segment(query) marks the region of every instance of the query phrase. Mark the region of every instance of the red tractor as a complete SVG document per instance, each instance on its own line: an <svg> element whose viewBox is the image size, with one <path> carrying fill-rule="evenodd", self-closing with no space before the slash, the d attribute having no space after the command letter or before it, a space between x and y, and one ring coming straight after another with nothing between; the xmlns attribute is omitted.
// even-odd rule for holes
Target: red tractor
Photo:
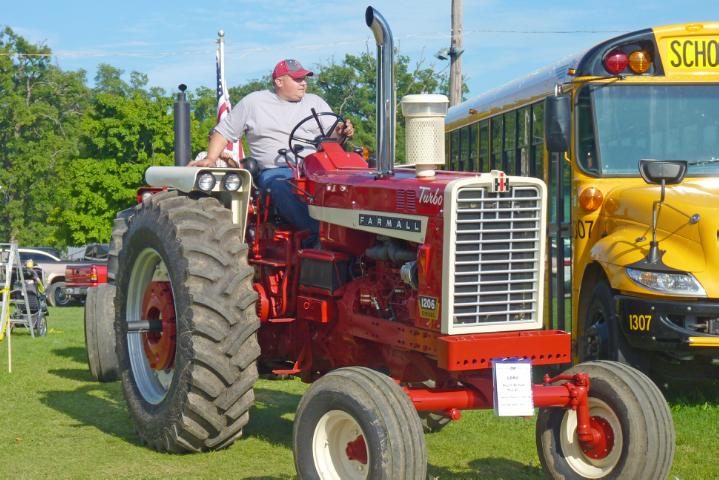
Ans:
<svg viewBox="0 0 719 480"><path fill-rule="evenodd" d="M251 169L152 167L146 172L147 184L164 190L144 197L134 210L116 220L110 264L115 279L114 300L117 361L129 412L142 439L159 452L194 452L228 447L239 437L249 418L259 366L312 383L298 405L293 436L295 464L300 478L343 479L426 479L427 457L423 428L438 428L465 409L512 408L521 404L539 408L536 431L538 454L546 473L553 478L666 478L674 454L674 430L670 412L660 390L643 374L619 363L599 361L582 364L534 386L525 372L499 380L499 366L544 366L571 362L569 333L543 329L546 188L542 181L495 172L479 174L434 171L426 163L442 163L437 154L413 168L394 168L394 104L391 33L384 19L370 6L365 18L378 44L378 166L371 169L359 154L346 152L340 143L321 136L309 142L317 149L295 167L294 185L321 226L319 248L301 248L306 231L295 231L279 220L271 196L254 191ZM433 135L442 152L443 132L430 121L411 130L413 135ZM108 293L92 301L98 316L107 311ZM408 152L422 142L408 134ZM289 148L299 152L294 143L309 141L291 135ZM321 122L315 114L304 122Z"/></svg>

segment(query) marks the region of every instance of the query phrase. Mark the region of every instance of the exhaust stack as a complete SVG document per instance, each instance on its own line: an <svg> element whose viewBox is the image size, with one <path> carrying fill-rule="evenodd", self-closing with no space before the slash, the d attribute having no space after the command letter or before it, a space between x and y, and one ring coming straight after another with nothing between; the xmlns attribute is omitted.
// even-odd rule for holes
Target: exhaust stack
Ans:
<svg viewBox="0 0 719 480"><path fill-rule="evenodd" d="M188 164L191 156L190 135L190 108L189 104L186 100L186 96L185 91L187 87L184 83L178 86L179 91L174 107L174 157L176 166L184 166Z"/></svg>
<svg viewBox="0 0 719 480"><path fill-rule="evenodd" d="M377 169L380 176L392 175L394 167L396 118L395 107L395 92L393 52L393 43L392 34L386 21L378 11L371 6L366 9L365 17L367 26L373 31L377 46L376 117L377 121L376 132Z"/></svg>

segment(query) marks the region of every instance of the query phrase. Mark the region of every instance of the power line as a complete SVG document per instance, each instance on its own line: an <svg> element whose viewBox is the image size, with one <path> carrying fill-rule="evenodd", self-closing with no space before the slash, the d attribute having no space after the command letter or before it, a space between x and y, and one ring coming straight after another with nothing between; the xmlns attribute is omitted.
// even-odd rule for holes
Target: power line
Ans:
<svg viewBox="0 0 719 480"><path fill-rule="evenodd" d="M0 56L9 57L51 57L64 58L87 57L124 57L155 58L181 56L197 53L205 48L192 49L194 50L152 52L142 51L86 51L82 50L72 51L61 51L53 53L36 53L0 52ZM525 30L503 29L473 29L471 30L464 30L463 35L480 34L517 34L550 35L598 34L603 33L609 34L625 33L625 30ZM243 47L228 48L228 55L244 57L253 53L259 53L276 50L277 46L265 47L241 48ZM408 34L397 37L400 39L441 39L450 38L450 34L442 33L423 33L419 34ZM296 45L292 49L307 50L327 47L327 43ZM349 40L331 43L335 46L363 44L367 42L366 38L365 39ZM214 48L214 40L211 48L208 44L207 52Z"/></svg>

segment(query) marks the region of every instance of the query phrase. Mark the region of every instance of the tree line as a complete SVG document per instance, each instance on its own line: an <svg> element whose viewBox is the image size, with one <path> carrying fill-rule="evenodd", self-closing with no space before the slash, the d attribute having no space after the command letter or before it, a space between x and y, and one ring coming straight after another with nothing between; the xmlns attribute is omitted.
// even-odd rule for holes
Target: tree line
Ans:
<svg viewBox="0 0 719 480"><path fill-rule="evenodd" d="M33 44L7 27L0 31L0 242L17 241L21 246L49 245L58 247L108 241L116 212L134 205L136 188L142 185L144 170L150 165L174 165L173 93L157 87L149 87L147 75L133 70L126 81L122 70L107 64L99 64L93 86L89 86L85 70L65 71L53 63L51 48L42 44ZM356 133L349 146L375 148L375 60L373 52L359 54L347 54L341 62L330 61L315 68L308 90L323 97L336 113L353 120ZM408 93L447 93L447 77L421 61L411 65L408 57L399 54L396 58L397 99ZM191 106L191 143L193 154L206 148L208 132L215 126L216 108L215 88L200 87L187 93ZM271 88L270 73L265 77L228 88L233 104L252 91ZM397 140L397 161L401 163L404 153L404 126L398 109ZM208 59L207 69L214 69L213 59Z"/></svg>

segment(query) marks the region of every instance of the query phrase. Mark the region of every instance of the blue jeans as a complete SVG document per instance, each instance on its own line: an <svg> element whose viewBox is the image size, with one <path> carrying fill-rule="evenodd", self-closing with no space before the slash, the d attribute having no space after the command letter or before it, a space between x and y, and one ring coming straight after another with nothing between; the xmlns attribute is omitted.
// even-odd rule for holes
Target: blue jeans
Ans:
<svg viewBox="0 0 719 480"><path fill-rule="evenodd" d="M260 190L271 195L271 201L281 218L298 230L309 230L312 235L303 241L303 247L309 247L315 244L319 237L319 222L309 216L308 206L298 196L295 189L289 184L293 171L288 167L262 169L258 179Z"/></svg>

